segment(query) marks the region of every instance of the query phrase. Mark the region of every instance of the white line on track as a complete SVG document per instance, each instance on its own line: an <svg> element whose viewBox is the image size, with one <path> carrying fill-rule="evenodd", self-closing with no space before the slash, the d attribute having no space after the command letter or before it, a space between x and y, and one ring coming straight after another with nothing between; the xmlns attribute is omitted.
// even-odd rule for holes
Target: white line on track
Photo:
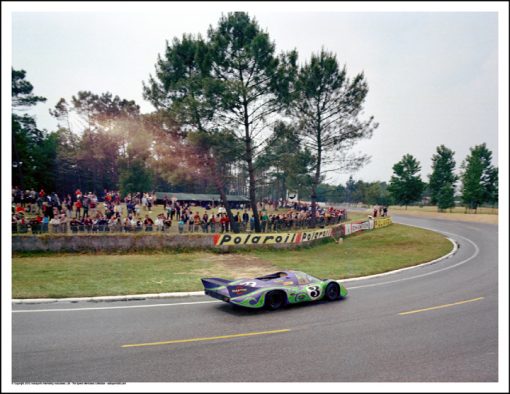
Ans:
<svg viewBox="0 0 510 394"><path fill-rule="evenodd" d="M478 246L471 240L463 236L454 233L423 227L406 224L408 226L421 228L461 238L472 244L475 249L475 253L469 257L456 264L436 270L426 273L405 278L389 281L347 288L350 291L356 289L380 286L415 279L427 276L434 274L457 267L466 263L475 258L479 254L480 250ZM178 303L143 305L117 306L113 307L74 308L27 310L13 310L12 313L26 313L49 312L60 312L79 311L104 310L138 308L165 307L212 303L221 303L222 301L211 300L213 301L202 301Z"/></svg>
<svg viewBox="0 0 510 394"><path fill-rule="evenodd" d="M102 310L122 309L137 308L165 307L185 305L199 304L214 303L219 303L223 301L218 301L214 300L212 301L202 301L192 302L174 303L164 304L142 305L119 306L111 307L103 307L81 308L69 308L51 309L29 310L13 310L12 313L23 313L46 312L58 312L79 311Z"/></svg>

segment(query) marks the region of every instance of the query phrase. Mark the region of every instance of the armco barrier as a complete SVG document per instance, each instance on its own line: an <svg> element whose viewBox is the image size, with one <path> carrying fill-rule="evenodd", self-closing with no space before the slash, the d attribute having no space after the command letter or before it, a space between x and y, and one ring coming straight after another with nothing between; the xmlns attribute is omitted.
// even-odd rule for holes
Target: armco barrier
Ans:
<svg viewBox="0 0 510 394"><path fill-rule="evenodd" d="M392 223L391 218L383 218L379 219L337 225L327 228L287 233L260 233L238 234L231 233L204 235L198 234L191 235L183 234L162 234L110 235L95 234L38 236L22 235L12 237L12 252L36 252L40 251L65 252L100 251L104 252L157 250L174 249L197 249L220 248L226 250L242 247L257 247L265 245L273 247L291 248L301 245L310 244L321 239L332 237L336 238L348 236L359 231L363 231L386 226Z"/></svg>

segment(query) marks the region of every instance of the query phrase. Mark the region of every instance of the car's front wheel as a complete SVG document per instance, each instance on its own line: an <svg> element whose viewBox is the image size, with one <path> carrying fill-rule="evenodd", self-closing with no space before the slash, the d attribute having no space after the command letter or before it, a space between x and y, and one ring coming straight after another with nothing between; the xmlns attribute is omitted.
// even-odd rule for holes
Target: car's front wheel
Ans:
<svg viewBox="0 0 510 394"><path fill-rule="evenodd" d="M285 301L285 297L283 293L279 291L272 291L274 292L270 292L266 295L265 306L268 310L274 310L278 309L284 305Z"/></svg>
<svg viewBox="0 0 510 394"><path fill-rule="evenodd" d="M339 298L340 294L340 287L338 283L336 283L332 282L327 285L325 292L325 298L329 301L337 300Z"/></svg>

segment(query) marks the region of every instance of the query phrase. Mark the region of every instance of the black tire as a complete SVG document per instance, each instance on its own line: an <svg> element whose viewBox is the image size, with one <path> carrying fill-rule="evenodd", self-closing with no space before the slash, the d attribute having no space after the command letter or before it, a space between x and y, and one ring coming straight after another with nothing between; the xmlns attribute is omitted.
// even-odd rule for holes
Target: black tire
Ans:
<svg viewBox="0 0 510 394"><path fill-rule="evenodd" d="M284 305L285 303L285 296L282 292L278 291L272 291L274 292L270 292L266 295L265 304L266 309L270 310L274 310L278 309Z"/></svg>
<svg viewBox="0 0 510 394"><path fill-rule="evenodd" d="M340 287L338 283L332 282L327 285L325 292L325 297L328 301L332 301L336 300L340 298Z"/></svg>

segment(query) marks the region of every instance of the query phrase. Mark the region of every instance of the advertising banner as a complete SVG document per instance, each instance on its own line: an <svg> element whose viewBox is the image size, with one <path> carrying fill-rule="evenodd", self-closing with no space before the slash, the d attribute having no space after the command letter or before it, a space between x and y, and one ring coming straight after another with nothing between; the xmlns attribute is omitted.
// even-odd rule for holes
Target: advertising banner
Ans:
<svg viewBox="0 0 510 394"><path fill-rule="evenodd" d="M385 227L393 223L391 217L386 217L384 218L377 218L375 219L374 228L378 228Z"/></svg>
<svg viewBox="0 0 510 394"><path fill-rule="evenodd" d="M214 234L214 246L231 245L250 245L273 244L299 244L322 238L330 237L332 232L331 228L327 229L313 230L308 231L291 233L262 233L240 234L229 233L227 234Z"/></svg>
<svg viewBox="0 0 510 394"><path fill-rule="evenodd" d="M359 231L368 230L370 230L370 222L368 221L364 221L366 222L351 223L351 233L355 233Z"/></svg>
<svg viewBox="0 0 510 394"><path fill-rule="evenodd" d="M287 190L287 200L292 203L297 202L298 202L298 193L294 191L291 191Z"/></svg>
<svg viewBox="0 0 510 394"><path fill-rule="evenodd" d="M332 228L327 228L329 229L314 230L303 232L301 234L301 241L299 242L307 242L313 240L329 237L331 236L332 232Z"/></svg>

